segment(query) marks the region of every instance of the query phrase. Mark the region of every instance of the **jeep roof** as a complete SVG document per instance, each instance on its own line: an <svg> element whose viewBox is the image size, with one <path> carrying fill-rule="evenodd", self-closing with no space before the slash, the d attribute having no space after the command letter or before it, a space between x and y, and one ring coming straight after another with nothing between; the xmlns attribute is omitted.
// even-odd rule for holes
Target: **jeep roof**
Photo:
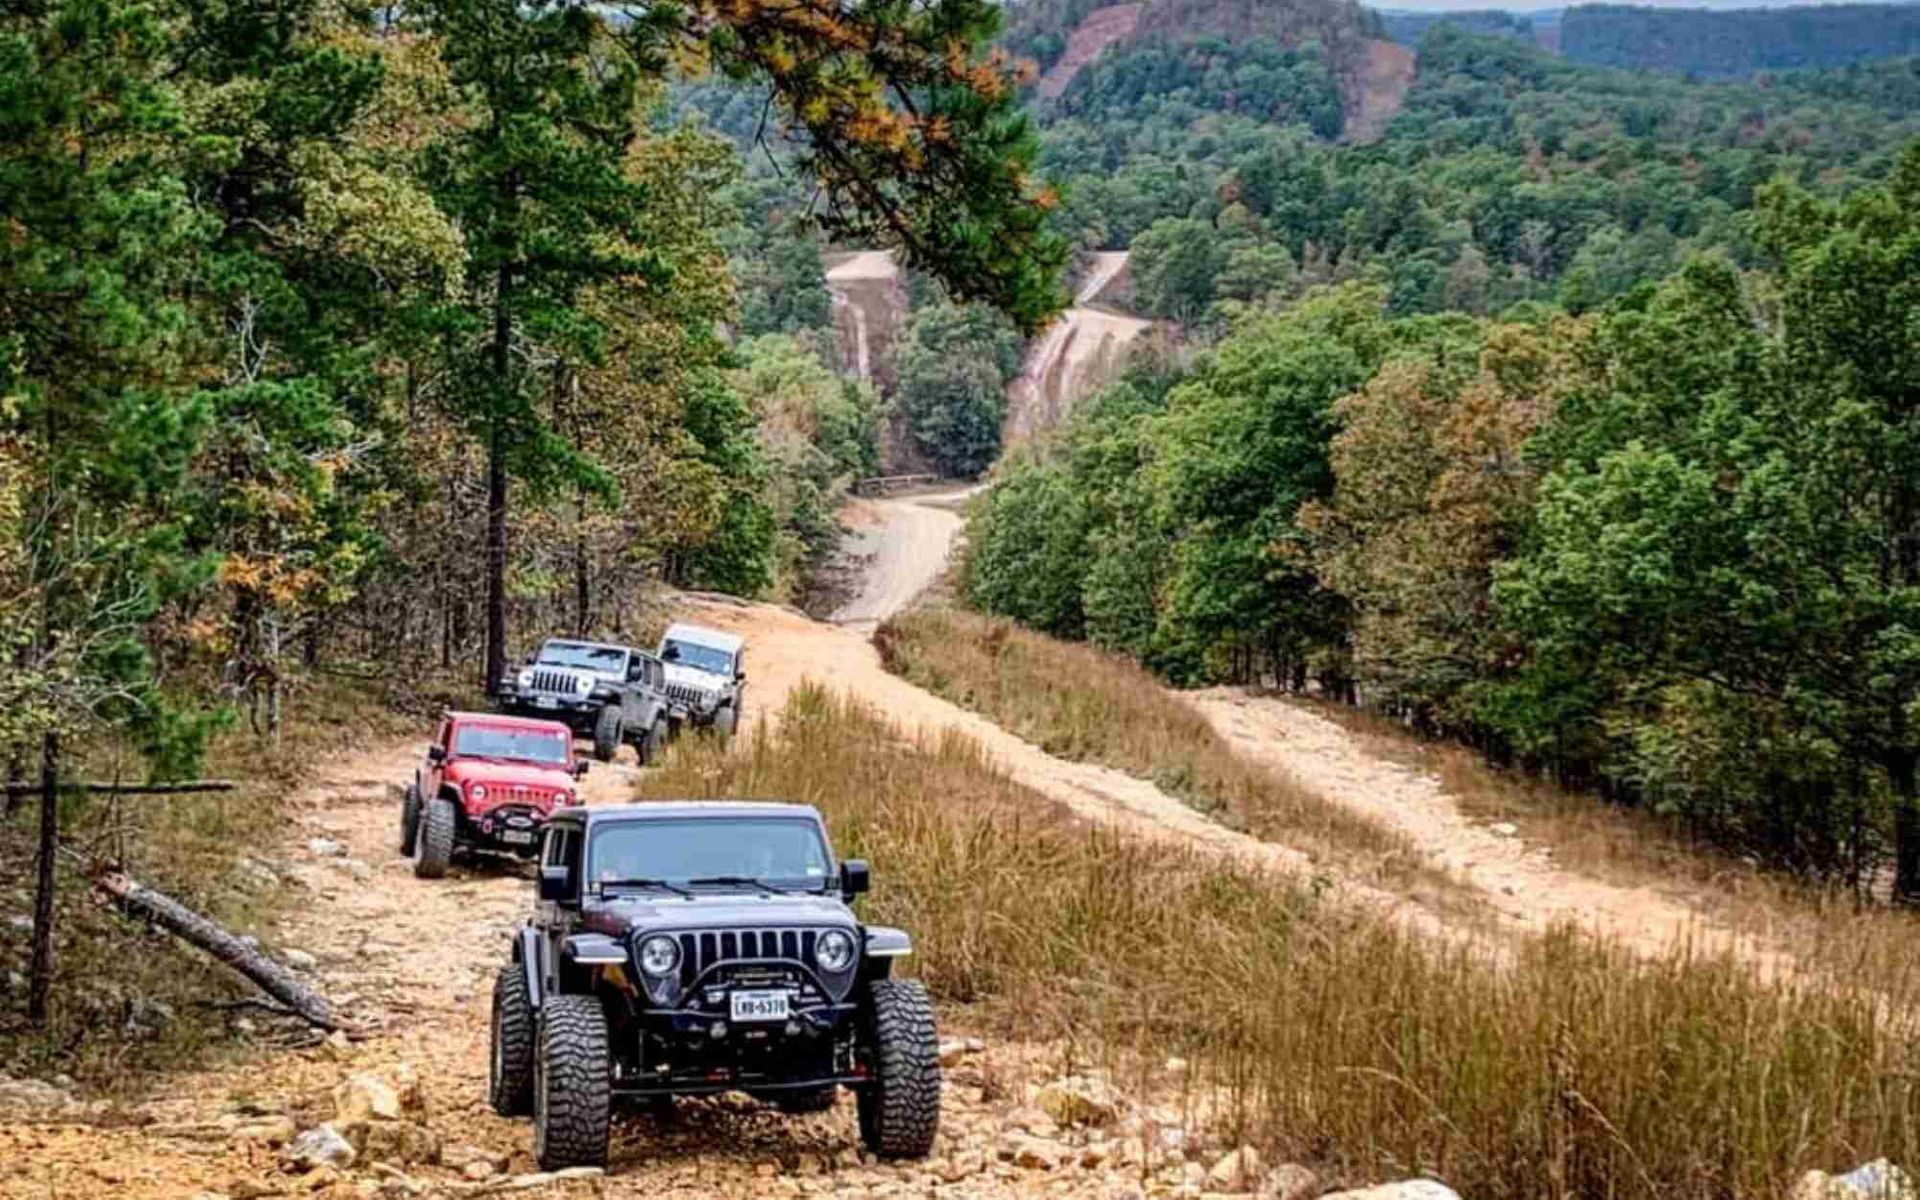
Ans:
<svg viewBox="0 0 1920 1200"><path fill-rule="evenodd" d="M462 711L447 710L443 714L443 719L452 722L456 725L484 725L499 728L513 728L544 732L570 733L564 724L548 719L522 717L490 712Z"/></svg>
<svg viewBox="0 0 1920 1200"><path fill-rule="evenodd" d="M736 654L744 645L745 639L741 636L691 625L677 623L670 626L663 636L662 642L669 640L682 641Z"/></svg>
<svg viewBox="0 0 1920 1200"><path fill-rule="evenodd" d="M636 648L621 644L574 637L548 637L541 642L541 649L551 645L558 645L613 650L624 652L633 652Z"/></svg>
<svg viewBox="0 0 1920 1200"><path fill-rule="evenodd" d="M772 801L722 800L652 800L628 805L577 808L554 814L553 820L591 826L658 819L763 815L783 815L807 818L824 824L817 809L812 805Z"/></svg>

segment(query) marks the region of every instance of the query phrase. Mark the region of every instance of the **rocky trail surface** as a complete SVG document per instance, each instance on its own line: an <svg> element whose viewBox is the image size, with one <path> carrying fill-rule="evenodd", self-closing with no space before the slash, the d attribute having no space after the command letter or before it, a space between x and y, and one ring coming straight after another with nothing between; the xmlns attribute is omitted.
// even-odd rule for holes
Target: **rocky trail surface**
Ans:
<svg viewBox="0 0 1920 1200"><path fill-rule="evenodd" d="M49 1084L0 1078L0 1197L217 1197L525 1194L696 1197L800 1196L1127 1197L1256 1192L1298 1200L1312 1192L1311 1178L1216 1141L1180 1096L1174 1063L1122 1095L1099 1080L1064 1079L1060 1048L968 1042L965 1012L942 1012L947 1082L941 1140L926 1163L885 1165L859 1153L850 1098L825 1115L788 1118L739 1097L681 1102L671 1116L623 1119L608 1172L560 1179L535 1172L527 1122L497 1119L484 1103L490 982L532 900L529 874L511 866L470 866L439 882L418 881L396 851L397 786L412 773L419 745L381 744L316 765L313 784L287 801L288 833L279 850L257 862L295 896L267 943L329 993L355 1031L300 1051L244 1051L230 1065L157 1081L149 1097L125 1104L76 1100ZM850 691L908 729L951 729L973 736L1010 775L1092 822L1293 872L1329 873L1298 850L1225 829L1142 779L1093 764L1066 762L885 671L864 630L918 594L959 527L930 497L901 497L886 504L874 586L843 626L814 621L788 609L710 597L684 597L681 615L748 635L754 646L747 724L765 720L804 679ZM1372 755L1330 721L1285 703L1218 690L1193 699L1237 749L1402 832L1516 923L1532 928L1562 919L1651 948L1680 935L1696 917L1682 901L1600 884L1463 817L1435 781ZM646 798L646 773L624 757L592 771L583 789L591 804ZM1440 919L1415 903L1336 878L1336 886L1430 926ZM242 1040L279 1019L236 1013Z"/></svg>

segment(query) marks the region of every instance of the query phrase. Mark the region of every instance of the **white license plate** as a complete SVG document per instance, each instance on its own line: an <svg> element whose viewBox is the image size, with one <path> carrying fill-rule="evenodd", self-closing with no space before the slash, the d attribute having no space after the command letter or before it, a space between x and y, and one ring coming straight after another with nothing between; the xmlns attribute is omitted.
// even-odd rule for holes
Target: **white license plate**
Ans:
<svg viewBox="0 0 1920 1200"><path fill-rule="evenodd" d="M789 1018L789 994L784 991L736 991L730 994L731 1010L731 1019L736 1022L783 1021Z"/></svg>
<svg viewBox="0 0 1920 1200"><path fill-rule="evenodd" d="M522 845L531 844L535 838L532 830L506 830L501 832L499 836L501 841L506 844Z"/></svg>
<svg viewBox="0 0 1920 1200"><path fill-rule="evenodd" d="M546 709L552 709L557 708L558 702L556 698L547 696L537 696L533 698L535 707Z"/></svg>

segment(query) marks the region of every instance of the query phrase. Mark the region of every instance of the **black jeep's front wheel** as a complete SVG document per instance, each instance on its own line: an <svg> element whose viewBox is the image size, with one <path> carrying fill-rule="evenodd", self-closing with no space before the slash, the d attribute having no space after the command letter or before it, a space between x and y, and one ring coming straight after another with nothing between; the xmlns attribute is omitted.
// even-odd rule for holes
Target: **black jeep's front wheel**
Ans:
<svg viewBox="0 0 1920 1200"><path fill-rule="evenodd" d="M414 853L414 873L418 878L435 879L443 877L451 860L457 828L457 817L453 802L445 797L437 797L425 803L417 829Z"/></svg>
<svg viewBox="0 0 1920 1200"><path fill-rule="evenodd" d="M609 762L615 757L622 738L622 725L619 711L610 705L602 708L596 719L592 737L594 758L602 763Z"/></svg>
<svg viewBox="0 0 1920 1200"><path fill-rule="evenodd" d="M532 1090L534 1023L522 964L510 963L500 968L496 978L493 996L490 1047L489 1102L496 1113L504 1117L525 1116L533 1110Z"/></svg>
<svg viewBox="0 0 1920 1200"><path fill-rule="evenodd" d="M874 980L869 986L868 1034L870 1043L872 1078L857 1091L859 1126L863 1142L874 1154L887 1159L924 1158L931 1152L939 1121L941 1086L937 1036L932 1006L924 985L917 980Z"/></svg>
<svg viewBox="0 0 1920 1200"><path fill-rule="evenodd" d="M407 785L403 801L400 818L400 832L399 853L403 856L410 857L414 854L422 805L417 783Z"/></svg>
<svg viewBox="0 0 1920 1200"><path fill-rule="evenodd" d="M560 993L546 998L538 1022L539 1036L534 1065L534 1153L541 1169L550 1171L579 1166L602 1167L606 1164L611 1106L608 1031L605 1013L598 996Z"/></svg>

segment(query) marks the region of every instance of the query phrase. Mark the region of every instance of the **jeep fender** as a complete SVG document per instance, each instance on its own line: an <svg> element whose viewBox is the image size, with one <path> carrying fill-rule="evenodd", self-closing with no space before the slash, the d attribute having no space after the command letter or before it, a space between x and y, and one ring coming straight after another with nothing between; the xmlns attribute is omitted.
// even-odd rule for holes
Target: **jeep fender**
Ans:
<svg viewBox="0 0 1920 1200"><path fill-rule="evenodd" d="M867 926L865 930L865 956L869 958L897 958L912 955L912 938L904 931L893 927Z"/></svg>
<svg viewBox="0 0 1920 1200"><path fill-rule="evenodd" d="M523 926L517 933L513 953L513 961L522 967L530 1008L537 1013L541 1009L547 990L547 981L552 977L551 964L546 960L550 957L546 939L532 926Z"/></svg>
<svg viewBox="0 0 1920 1200"><path fill-rule="evenodd" d="M562 956L566 963L583 967L614 965L623 965L629 960L624 946L614 938L602 934L587 933L569 936L563 945Z"/></svg>

